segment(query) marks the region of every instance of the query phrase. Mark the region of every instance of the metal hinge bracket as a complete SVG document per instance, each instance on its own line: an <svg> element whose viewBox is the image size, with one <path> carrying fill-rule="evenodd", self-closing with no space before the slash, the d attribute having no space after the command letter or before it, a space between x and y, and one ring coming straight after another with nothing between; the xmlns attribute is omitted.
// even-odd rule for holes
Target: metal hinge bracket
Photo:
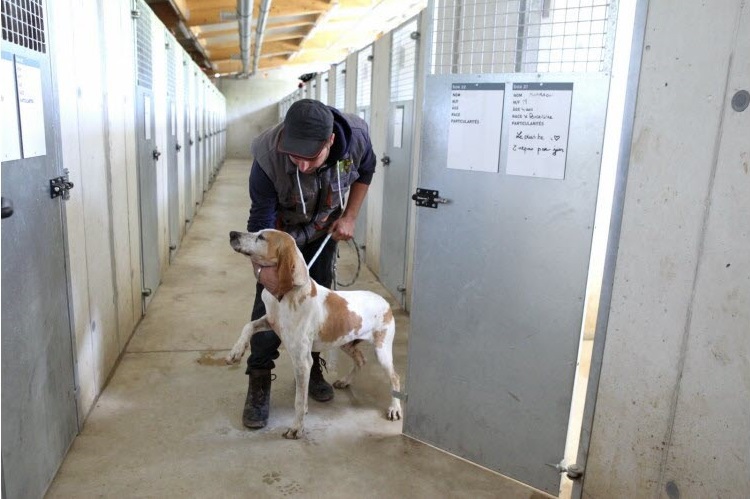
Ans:
<svg viewBox="0 0 750 499"><path fill-rule="evenodd" d="M584 467L577 464L578 463L573 463L569 465L565 465L563 460L561 463L555 464L546 463L547 465L556 469L560 473L565 473L568 478L572 480L578 480L583 476L584 472Z"/></svg>

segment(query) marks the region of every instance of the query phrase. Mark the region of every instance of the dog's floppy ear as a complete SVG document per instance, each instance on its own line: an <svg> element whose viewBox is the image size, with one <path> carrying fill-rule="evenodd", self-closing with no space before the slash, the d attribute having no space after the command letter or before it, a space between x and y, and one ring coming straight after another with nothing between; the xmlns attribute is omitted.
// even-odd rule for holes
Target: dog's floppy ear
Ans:
<svg viewBox="0 0 750 499"><path fill-rule="evenodd" d="M286 239L278 247L278 262L277 266L279 279L279 287L278 292L279 296L284 295L296 286L304 285L308 279L308 274L305 262L296 246L293 239L290 237Z"/></svg>

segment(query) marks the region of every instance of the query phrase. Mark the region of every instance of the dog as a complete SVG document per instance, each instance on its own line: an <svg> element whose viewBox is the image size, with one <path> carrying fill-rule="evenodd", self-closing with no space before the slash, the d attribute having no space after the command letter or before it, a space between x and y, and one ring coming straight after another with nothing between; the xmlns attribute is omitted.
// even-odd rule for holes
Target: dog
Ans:
<svg viewBox="0 0 750 499"><path fill-rule="evenodd" d="M273 330L281 339L291 357L296 382L295 417L292 426L283 434L286 439L298 439L304 432L304 416L308 408L308 387L313 351L339 347L353 359L354 364L350 372L343 378L334 382L333 387L340 389L348 387L366 362L357 344L367 340L374 345L376 357L389 376L392 393L400 391L400 379L393 366L392 345L395 334L395 320L389 304L383 297L368 291L336 292L317 284L309 275L305 261L293 238L287 233L272 228L253 233L230 232L230 244L235 251L248 256L255 263L261 266L277 266L280 286L276 296L264 289L262 297L266 310L266 315L245 325L236 343L226 358L227 363L238 363L249 346L252 335L260 331ZM389 420L401 419L401 407L399 399L393 397L386 415Z"/></svg>

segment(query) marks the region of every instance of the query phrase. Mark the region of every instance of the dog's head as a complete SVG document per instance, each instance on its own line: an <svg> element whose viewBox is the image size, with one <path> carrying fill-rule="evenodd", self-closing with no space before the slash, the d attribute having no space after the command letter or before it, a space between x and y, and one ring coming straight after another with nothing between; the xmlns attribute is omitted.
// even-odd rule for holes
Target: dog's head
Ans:
<svg viewBox="0 0 750 499"><path fill-rule="evenodd" d="M301 286L308 282L309 276L304 259L293 238L285 232L272 229L265 229L254 233L230 232L230 244L235 251L249 256L254 263L263 266L276 266L278 270L279 282L279 294L283 295L290 291L294 286Z"/></svg>

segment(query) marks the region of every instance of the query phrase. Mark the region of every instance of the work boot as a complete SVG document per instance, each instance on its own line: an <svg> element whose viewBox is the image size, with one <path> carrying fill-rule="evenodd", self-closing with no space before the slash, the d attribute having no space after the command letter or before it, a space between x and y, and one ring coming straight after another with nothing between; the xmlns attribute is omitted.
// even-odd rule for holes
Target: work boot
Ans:
<svg viewBox="0 0 750 499"><path fill-rule="evenodd" d="M322 368L326 367L325 360L320 358L320 352L312 352L313 364L311 368L308 392L310 397L319 402L325 402L334 398L334 392L332 387L323 377Z"/></svg>
<svg viewBox="0 0 750 499"><path fill-rule="evenodd" d="M249 385L243 412L242 421L244 426L251 429L259 429L265 427L267 423L269 415L270 395L272 376L270 369L251 369L249 375Z"/></svg>

